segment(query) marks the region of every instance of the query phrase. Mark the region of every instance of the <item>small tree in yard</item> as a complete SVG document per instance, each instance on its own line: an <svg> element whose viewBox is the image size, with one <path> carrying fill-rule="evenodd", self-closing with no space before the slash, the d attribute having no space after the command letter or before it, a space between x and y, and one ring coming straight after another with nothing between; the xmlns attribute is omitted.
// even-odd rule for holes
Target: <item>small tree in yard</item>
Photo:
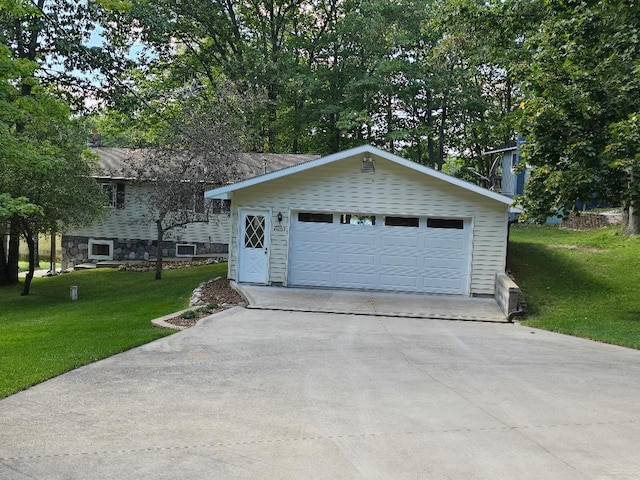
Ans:
<svg viewBox="0 0 640 480"><path fill-rule="evenodd" d="M28 296L35 267L35 239L39 233L55 232L60 225L75 226L89 224L102 214L105 197L100 186L90 177L93 165L91 159L84 156L86 140L77 123L71 117L68 105L42 87L34 74L37 65L33 62L12 58L8 48L0 43L0 236L0 285L13 285L18 283L18 239L23 236L29 248L29 270L25 279L22 294ZM8 249L5 253L4 235L9 236Z"/></svg>
<svg viewBox="0 0 640 480"><path fill-rule="evenodd" d="M206 222L213 211L213 202L205 202L204 195L205 190L227 183L235 176L235 163L240 147L239 137L232 123L231 108L234 98L219 93L214 101L205 98L197 92L189 91L186 98L173 103L169 122L162 128L153 147L145 149L144 153L130 165L125 174L141 185L147 186L137 199L144 207L146 217L155 224L157 235L157 255L155 279L159 280L162 276L164 239L167 233L195 222Z"/></svg>

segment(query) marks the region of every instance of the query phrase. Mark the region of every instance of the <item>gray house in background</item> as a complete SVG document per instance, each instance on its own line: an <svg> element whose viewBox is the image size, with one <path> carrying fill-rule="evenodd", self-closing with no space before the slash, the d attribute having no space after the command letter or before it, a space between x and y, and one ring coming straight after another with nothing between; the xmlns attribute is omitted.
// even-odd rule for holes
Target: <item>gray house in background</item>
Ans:
<svg viewBox="0 0 640 480"><path fill-rule="evenodd" d="M145 216L146 208L141 200L152 186L139 184L133 179L124 177L119 173L128 162L141 156L144 152L138 149L106 147L97 147L91 149L98 157L98 164L94 177L102 186L105 193L110 199L106 218L87 227L65 229L62 234L61 251L62 268L66 269L82 263L104 261L147 260L157 255L156 226ZM163 253L167 257L181 257L188 258L199 255L211 255L227 252L230 235L230 219L225 203L220 203L219 213L210 215L207 222L197 222L167 233ZM238 158L237 167L238 173L236 182L269 173L318 158L318 155L274 154L266 153L241 153Z"/></svg>
<svg viewBox="0 0 640 480"><path fill-rule="evenodd" d="M501 176L500 193L506 196L511 197L524 194L525 189L525 185L529 179L531 170L529 166L525 166L523 170L516 172L516 166L521 163L520 148L526 141L519 135L515 145L502 147L484 152L485 155L501 155L500 162L502 175Z"/></svg>

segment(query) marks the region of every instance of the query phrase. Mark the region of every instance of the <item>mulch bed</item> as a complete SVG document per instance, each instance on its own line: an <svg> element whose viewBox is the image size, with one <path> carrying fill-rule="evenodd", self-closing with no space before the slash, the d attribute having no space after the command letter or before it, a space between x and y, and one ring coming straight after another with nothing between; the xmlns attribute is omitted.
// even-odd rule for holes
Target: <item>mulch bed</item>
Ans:
<svg viewBox="0 0 640 480"><path fill-rule="evenodd" d="M190 327L196 324L202 318L238 305L245 305L245 300L240 294L230 287L229 282L226 278L222 278L213 280L200 287L202 305L194 306L188 311L193 313L186 316L194 316L191 318L186 318L179 316L169 320L167 322L180 327Z"/></svg>

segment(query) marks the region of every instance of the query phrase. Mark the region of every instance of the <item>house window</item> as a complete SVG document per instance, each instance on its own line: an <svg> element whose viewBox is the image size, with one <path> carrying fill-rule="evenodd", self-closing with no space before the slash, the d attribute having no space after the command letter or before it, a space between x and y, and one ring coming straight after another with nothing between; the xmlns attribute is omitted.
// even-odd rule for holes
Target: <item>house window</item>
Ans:
<svg viewBox="0 0 640 480"><path fill-rule="evenodd" d="M324 223L333 223L333 214L319 213L300 212L298 215L298 222Z"/></svg>
<svg viewBox="0 0 640 480"><path fill-rule="evenodd" d="M192 257L196 255L196 245L192 244L176 244L176 257Z"/></svg>
<svg viewBox="0 0 640 480"><path fill-rule="evenodd" d="M375 226L375 216L365 215L345 214L340 215L340 222L341 224L369 226Z"/></svg>
<svg viewBox="0 0 640 480"><path fill-rule="evenodd" d="M103 191L108 199L108 203L110 207L117 208L121 209L124 208L125 194L125 187L124 183L106 182L102 183L102 187Z"/></svg>
<svg viewBox="0 0 640 480"><path fill-rule="evenodd" d="M428 218L427 221L427 227L430 228L453 229L464 229L464 221L460 219L450 219Z"/></svg>
<svg viewBox="0 0 640 480"><path fill-rule="evenodd" d="M388 226L413 227L419 227L419 217L385 217L385 225Z"/></svg>
<svg viewBox="0 0 640 480"><path fill-rule="evenodd" d="M94 260L113 260L113 240L101 240L89 239L88 246L88 254L89 259Z"/></svg>
<svg viewBox="0 0 640 480"><path fill-rule="evenodd" d="M231 209L231 200L226 199L222 200L214 199L209 201L211 202L210 206L210 211L215 214L229 214Z"/></svg>
<svg viewBox="0 0 640 480"><path fill-rule="evenodd" d="M205 213L205 204L204 191L194 191L191 190L183 192L180 196L180 203L183 211L191 212L200 214Z"/></svg>

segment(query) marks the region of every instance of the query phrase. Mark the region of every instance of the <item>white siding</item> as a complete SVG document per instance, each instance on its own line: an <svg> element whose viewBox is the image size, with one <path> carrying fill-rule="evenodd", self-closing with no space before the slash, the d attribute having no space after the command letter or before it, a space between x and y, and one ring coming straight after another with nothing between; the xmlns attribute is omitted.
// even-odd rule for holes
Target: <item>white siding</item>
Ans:
<svg viewBox="0 0 640 480"><path fill-rule="evenodd" d="M125 191L125 208L121 209L106 207L107 215L105 219L89 226L64 230L65 235L82 236L97 238L109 238L154 240L158 237L155 225L149 218L145 217L146 207L140 199L149 187L126 184ZM229 237L230 217L225 214L211 216L209 222L192 223L183 228L168 232L165 236L165 240L174 241L178 240L182 243L200 242L205 243L218 243L227 244Z"/></svg>
<svg viewBox="0 0 640 480"><path fill-rule="evenodd" d="M315 211L407 216L435 216L469 218L473 221L472 242L471 294L494 294L495 273L504 271L505 265L508 207L504 204L436 179L409 170L402 166L380 158L375 158L375 174L364 174L360 172L361 162L357 156L236 191L232 201L232 217L229 272L230 278L236 278L237 241L237 208L272 209L271 225L270 281L286 283L290 215L292 211ZM276 231L278 211L283 214L282 225L288 228L284 231Z"/></svg>

